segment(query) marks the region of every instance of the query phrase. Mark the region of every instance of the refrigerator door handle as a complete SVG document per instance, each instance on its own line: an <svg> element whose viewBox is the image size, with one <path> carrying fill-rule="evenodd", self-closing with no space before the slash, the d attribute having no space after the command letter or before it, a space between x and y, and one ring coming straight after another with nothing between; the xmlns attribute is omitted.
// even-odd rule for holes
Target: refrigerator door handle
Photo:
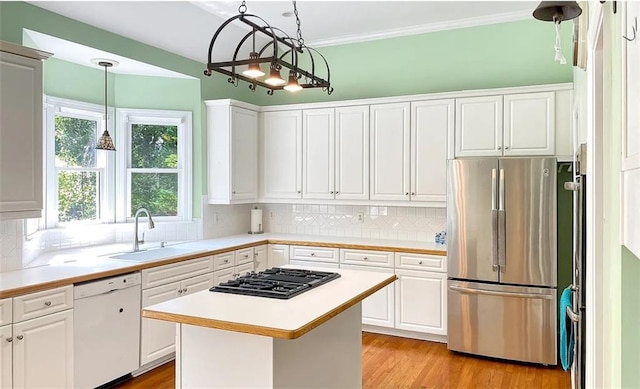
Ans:
<svg viewBox="0 0 640 389"><path fill-rule="evenodd" d="M504 273L506 270L506 226L505 203L505 176L504 169L500 169L499 176L499 198L498 221L498 264L500 268L500 272Z"/></svg>
<svg viewBox="0 0 640 389"><path fill-rule="evenodd" d="M496 186L497 182L497 173L496 169L492 169L492 194L491 199L492 203L491 208L491 213L492 221L491 219L492 231L492 267L494 272L499 270L498 253L498 214L496 194L497 188Z"/></svg>
<svg viewBox="0 0 640 389"><path fill-rule="evenodd" d="M451 285L450 285L448 290L456 291L462 293L468 294L487 295L505 297L529 298L533 298L549 300L554 298L553 294L526 293L508 292L491 291L487 290L477 289L473 289Z"/></svg>

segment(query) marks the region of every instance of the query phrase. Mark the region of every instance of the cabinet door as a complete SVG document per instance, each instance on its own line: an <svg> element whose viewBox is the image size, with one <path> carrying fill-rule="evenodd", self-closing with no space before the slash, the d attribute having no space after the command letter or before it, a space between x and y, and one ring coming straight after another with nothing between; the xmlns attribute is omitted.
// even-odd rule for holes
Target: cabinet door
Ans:
<svg viewBox="0 0 640 389"><path fill-rule="evenodd" d="M267 267L269 268L281 266L289 263L289 245L272 244L268 244L268 263Z"/></svg>
<svg viewBox="0 0 640 389"><path fill-rule="evenodd" d="M16 388L73 388L73 310L68 310L13 324L13 383Z"/></svg>
<svg viewBox="0 0 640 389"><path fill-rule="evenodd" d="M329 109L316 109L303 111L303 190L302 197L309 199L334 199L334 109Z"/></svg>
<svg viewBox="0 0 640 389"><path fill-rule="evenodd" d="M410 179L409 173L410 165L410 103L395 103L391 104L371 105L370 151L371 155L370 200L390 200L409 201Z"/></svg>
<svg viewBox="0 0 640 389"><path fill-rule="evenodd" d="M448 132L453 131L454 119L454 99L429 101L411 103L412 113L411 126L411 201L417 201L446 202L446 180L447 146Z"/></svg>
<svg viewBox="0 0 640 389"><path fill-rule="evenodd" d="M484 97L461 98L456 100L455 142L455 157L480 156L502 156L503 136L503 107L502 96L482 96Z"/></svg>
<svg viewBox="0 0 640 389"><path fill-rule="evenodd" d="M234 279L235 277L235 268L228 268L226 269L217 271L213 273L213 279L214 285L218 285L221 283L229 281Z"/></svg>
<svg viewBox="0 0 640 389"><path fill-rule="evenodd" d="M254 268L256 272L259 272L267 269L268 263L268 258L267 245L260 246L254 247Z"/></svg>
<svg viewBox="0 0 640 389"><path fill-rule="evenodd" d="M504 156L555 155L555 92L545 92L541 93L535 93L504 95Z"/></svg>
<svg viewBox="0 0 640 389"><path fill-rule="evenodd" d="M13 345L12 329L11 325L0 326L0 388L5 388L9 389L12 388L12 377L13 373L12 360L12 343Z"/></svg>
<svg viewBox="0 0 640 389"><path fill-rule="evenodd" d="M263 194L264 198L289 199L301 199L302 187L302 115L300 110L295 111L265 112L263 118Z"/></svg>
<svg viewBox="0 0 640 389"><path fill-rule="evenodd" d="M243 276L254 271L254 264L252 263L245 263L247 264L240 265L235 267L235 275L236 277Z"/></svg>
<svg viewBox="0 0 640 389"><path fill-rule="evenodd" d="M141 356L140 365L143 366L175 351L175 347L176 327L175 323L146 318L142 318L141 329ZM181 286L181 282L175 282L170 284L148 289L142 291L142 308L170 300L180 296Z"/></svg>
<svg viewBox="0 0 640 389"><path fill-rule="evenodd" d="M369 200L369 106L363 106L348 107L336 108L335 112L336 116L335 165L335 198L347 200Z"/></svg>
<svg viewBox="0 0 640 389"><path fill-rule="evenodd" d="M232 125L231 134L231 179L231 196L232 200L255 200L258 196L257 192L258 142L258 124L257 113L253 111L237 107L231 107L231 121Z"/></svg>
<svg viewBox="0 0 640 389"><path fill-rule="evenodd" d="M213 277L213 273L207 274L190 278L181 282L181 295L183 296L187 295L201 291L210 289L214 285Z"/></svg>
<svg viewBox="0 0 640 389"><path fill-rule="evenodd" d="M440 335L446 335L446 273L422 272L418 271L396 270L398 279L395 283L395 306L396 312L394 328Z"/></svg>
<svg viewBox="0 0 640 389"><path fill-rule="evenodd" d="M27 217L41 217L43 199L42 158L44 153L42 143L42 61L4 52L0 52L0 124L0 183L0 218Z"/></svg>
<svg viewBox="0 0 640 389"><path fill-rule="evenodd" d="M362 301L362 324L393 328L394 326L394 284L391 284L373 294ZM393 268L382 268L340 264L341 269L376 272L394 274Z"/></svg>

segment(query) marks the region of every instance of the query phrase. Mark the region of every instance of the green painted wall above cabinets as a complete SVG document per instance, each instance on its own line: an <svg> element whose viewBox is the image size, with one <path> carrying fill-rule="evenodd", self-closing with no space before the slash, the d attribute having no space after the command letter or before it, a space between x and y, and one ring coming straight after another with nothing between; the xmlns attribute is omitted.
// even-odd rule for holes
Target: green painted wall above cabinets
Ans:
<svg viewBox="0 0 640 389"><path fill-rule="evenodd" d="M335 89L331 97L318 90L304 90L294 94L284 91L277 92L272 96L267 96L263 89L258 88L259 105L281 104L391 96L502 87L572 82L571 52L572 23L562 23L563 51L569 63L564 66L554 62L555 30L553 24L532 20L525 20L515 22L496 24L336 46L317 48L326 57L331 69L331 82Z"/></svg>

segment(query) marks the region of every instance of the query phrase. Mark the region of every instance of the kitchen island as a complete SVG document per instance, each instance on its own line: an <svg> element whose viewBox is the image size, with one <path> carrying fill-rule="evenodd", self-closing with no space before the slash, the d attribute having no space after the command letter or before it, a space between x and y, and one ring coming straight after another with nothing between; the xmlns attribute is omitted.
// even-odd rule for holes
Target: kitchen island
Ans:
<svg viewBox="0 0 640 389"><path fill-rule="evenodd" d="M183 388L357 388L362 384L361 352L361 300L395 281L396 275L390 274L335 269L341 277L287 300L248 296L205 291L145 308L141 314L145 317L177 323L176 369L176 387Z"/></svg>

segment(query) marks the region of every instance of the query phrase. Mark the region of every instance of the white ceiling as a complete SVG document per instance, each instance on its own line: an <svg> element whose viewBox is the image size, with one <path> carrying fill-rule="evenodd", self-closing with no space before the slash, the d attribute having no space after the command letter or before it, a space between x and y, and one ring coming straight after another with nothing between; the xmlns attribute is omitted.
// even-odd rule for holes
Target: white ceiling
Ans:
<svg viewBox="0 0 640 389"><path fill-rule="evenodd" d="M299 1L297 5L302 25L303 36L307 45L316 46L346 43L485 24L530 18L538 2L525 1ZM123 36L205 63L209 44L214 33L224 20L236 14L241 1L204 1L200 2L174 1L36 1L31 4ZM260 16L273 26L281 28L291 36L295 36L295 18L281 16L286 12L294 10L290 1L247 1L248 12ZM223 60L230 56L238 41L247 32L235 22L225 28L225 39L216 42L216 60Z"/></svg>

